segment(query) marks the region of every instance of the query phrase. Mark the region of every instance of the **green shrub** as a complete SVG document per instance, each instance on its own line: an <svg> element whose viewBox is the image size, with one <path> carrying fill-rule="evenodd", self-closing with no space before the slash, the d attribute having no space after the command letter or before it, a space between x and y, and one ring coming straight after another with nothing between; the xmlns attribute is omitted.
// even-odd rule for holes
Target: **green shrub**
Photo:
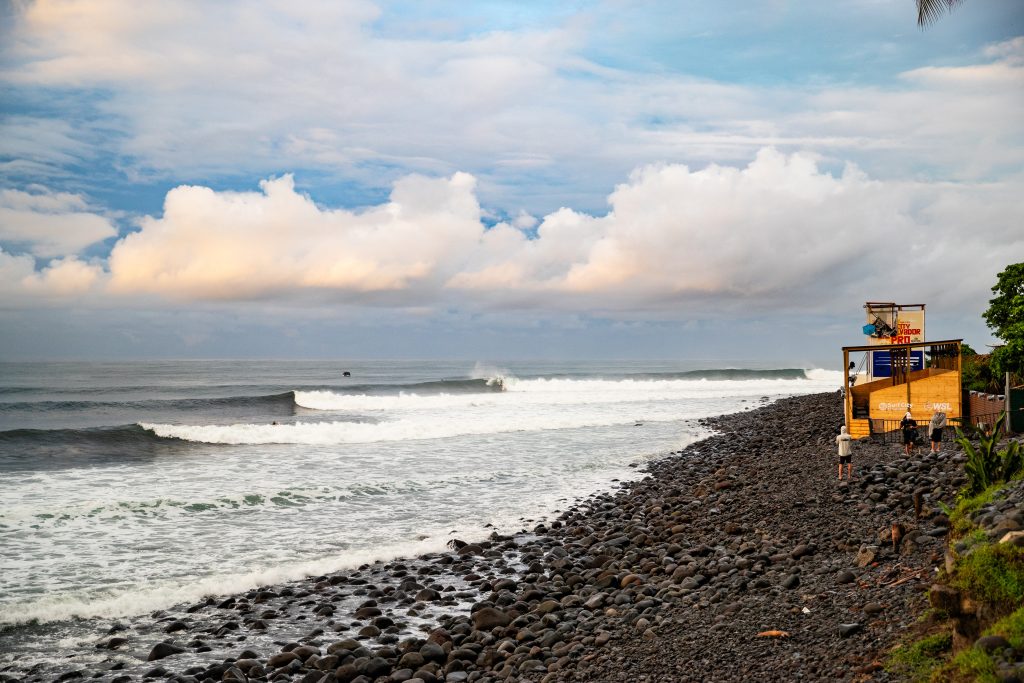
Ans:
<svg viewBox="0 0 1024 683"><path fill-rule="evenodd" d="M943 663L944 655L950 651L952 644L952 637L950 633L946 632L927 636L909 645L895 650L890 658L888 670L903 675L915 682L922 682L928 680L932 671Z"/></svg>
<svg viewBox="0 0 1024 683"><path fill-rule="evenodd" d="M1018 442L1012 440L1003 451L995 451L1001 436L1006 419L1006 413L1001 412L992 430L989 434L971 427L979 443L976 448L963 429L956 427L957 442L962 446L967 457L964 470L969 480L964 491L969 495L975 495L996 484L1006 482L1024 473L1024 459Z"/></svg>
<svg viewBox="0 0 1024 683"><path fill-rule="evenodd" d="M961 350L961 379L963 389L979 391L989 393L1000 393L1003 389L1003 377L996 374L992 366L990 354L977 354L965 344Z"/></svg>
<svg viewBox="0 0 1024 683"><path fill-rule="evenodd" d="M1001 484L994 484L973 495L967 495L964 490L958 495L955 507L951 509L944 505L943 508L950 520L953 535L958 538L979 531L975 529L970 517L974 512L997 499L1002 488Z"/></svg>
<svg viewBox="0 0 1024 683"><path fill-rule="evenodd" d="M964 650L957 654L948 667L935 673L932 679L934 681L947 681L951 679L969 681L976 683L1000 683L1000 679L996 674L996 665L992 658L983 651L972 647ZM952 676L948 675L947 668L956 673Z"/></svg>
<svg viewBox="0 0 1024 683"><path fill-rule="evenodd" d="M1021 649L1024 645L1024 607L1021 607L1011 614L997 622L985 630L984 635L1001 635L1006 638L1016 650Z"/></svg>
<svg viewBox="0 0 1024 683"><path fill-rule="evenodd" d="M992 603L1015 607L1024 603L1024 548L1015 547L1008 544L990 544L975 548L972 552L959 558L953 580L953 585L969 595Z"/></svg>

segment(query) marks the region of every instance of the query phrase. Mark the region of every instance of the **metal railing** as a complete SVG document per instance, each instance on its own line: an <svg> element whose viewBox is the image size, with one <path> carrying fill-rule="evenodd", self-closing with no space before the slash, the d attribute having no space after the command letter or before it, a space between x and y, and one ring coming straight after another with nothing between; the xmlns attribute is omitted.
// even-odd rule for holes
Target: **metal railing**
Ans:
<svg viewBox="0 0 1024 683"><path fill-rule="evenodd" d="M942 442L953 442L956 438L956 427L962 427L965 423L983 429L994 425L999 416L999 412L994 412L966 417L952 418L947 422L947 426L943 429ZM871 438L877 442L903 444L901 420L893 420L873 418L870 421ZM928 422L918 425L918 433L923 443L928 443L930 439Z"/></svg>
<svg viewBox="0 0 1024 683"><path fill-rule="evenodd" d="M903 444L903 436L901 426L901 420L893 420L873 418L870 421L871 439L883 443ZM952 442L955 438L954 423L949 423L943 430L941 442ZM922 443L927 444L930 440L928 422L917 426L918 435Z"/></svg>

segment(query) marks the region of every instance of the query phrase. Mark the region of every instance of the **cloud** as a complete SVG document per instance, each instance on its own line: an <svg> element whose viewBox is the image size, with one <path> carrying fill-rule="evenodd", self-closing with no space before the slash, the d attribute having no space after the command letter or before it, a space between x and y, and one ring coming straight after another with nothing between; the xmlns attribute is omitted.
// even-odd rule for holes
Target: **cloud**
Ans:
<svg viewBox="0 0 1024 683"><path fill-rule="evenodd" d="M397 182L387 202L358 211L322 207L295 189L291 175L262 182L260 192L218 192L207 187L183 186L168 192L162 217L145 217L138 231L116 243L109 260L111 295L149 294L175 301L308 301L384 307L453 306L481 310L511 309L677 315L716 311L827 310L838 303L896 296L961 307L982 303L993 275L1024 249L1024 237L1019 232L1021 178L1001 183L967 184L878 181L851 164L837 176L820 170L815 156L765 148L745 167L710 165L698 171L677 163L640 167L608 197L609 211L600 217L567 208L546 215L535 228L524 217L485 228L472 176L460 172L446 178L409 177Z"/></svg>
<svg viewBox="0 0 1024 683"><path fill-rule="evenodd" d="M483 231L472 176L458 173L444 180L412 176L397 182L388 203L360 212L319 208L310 198L296 192L291 175L261 182L262 193L219 193L204 187L183 186L168 192L162 218L144 218L140 232L127 236L114 247L109 259L112 291L122 293L159 293L170 297L221 300L276 297L296 290L335 291L354 295L409 290L422 294L437 286L439 274L458 267Z"/></svg>
<svg viewBox="0 0 1024 683"><path fill-rule="evenodd" d="M109 219L89 211L85 199L80 195L63 192L53 192L45 188L36 188L40 191L32 193L13 189L0 189L0 240L25 244L31 253L40 257L52 257L75 253L92 244L117 235L117 230Z"/></svg>
<svg viewBox="0 0 1024 683"><path fill-rule="evenodd" d="M543 24L425 37L381 29L382 9L370 2L141 3L52 1L26 4L0 57L0 79L17 87L82 93L84 115L66 112L74 127L35 141L24 132L51 124L20 119L16 159L23 161L46 154L89 154L73 145L85 138L117 157L117 169L132 178L261 177L288 169L312 169L367 186L381 187L406 174L448 175L462 169L478 177L480 198L509 212L546 213L565 203L594 209L605 188L636 166L659 161L741 164L766 145L785 151L813 151L836 161L852 160L875 177L990 178L1024 162L1018 119L1024 103L1020 38L991 45L967 64L880 72L884 85L854 85L838 80L727 83L700 76L696 65L633 66L600 59L604 43L618 36L594 29L574 11ZM110 129L90 130L94 120L109 121ZM964 62L964 47L945 63ZM980 147L977 121L986 121Z"/></svg>
<svg viewBox="0 0 1024 683"><path fill-rule="evenodd" d="M1015 229L1021 215L1013 197L1021 187L1020 181L992 184L937 184L875 181L851 164L838 177L820 171L813 156L764 149L744 168L711 165L699 171L673 164L644 166L609 196L610 212L600 218L565 210L547 216L537 230L537 240L517 239L507 228L489 233L482 242L478 268L453 275L448 286L474 291L495 302L521 300L525 292L537 292L549 305L619 310L704 311L719 309L746 313L801 308L826 312L838 302L904 293L908 297L960 307L985 295L983 286L1013 255L1024 256L1024 237ZM965 225L970 225L971 240L964 240ZM950 286L952 272L962 285Z"/></svg>
<svg viewBox="0 0 1024 683"><path fill-rule="evenodd" d="M38 118L23 115L4 117L2 124L3 135L0 139L0 157L12 159L28 160L37 165L48 174L60 174L62 166L75 163L79 159L90 155L89 145L68 121L51 118Z"/></svg>
<svg viewBox="0 0 1024 683"><path fill-rule="evenodd" d="M86 263L73 257L52 260L40 271L35 270L35 260L30 256L9 254L0 249L0 307L7 309L33 308L41 304L65 304L82 301L83 297L98 287L105 277L102 267L94 263Z"/></svg>
<svg viewBox="0 0 1024 683"><path fill-rule="evenodd" d="M992 44L985 48L984 53L988 58L1004 60L1010 64L1018 66L1024 65L1024 36L1019 36L1012 39Z"/></svg>

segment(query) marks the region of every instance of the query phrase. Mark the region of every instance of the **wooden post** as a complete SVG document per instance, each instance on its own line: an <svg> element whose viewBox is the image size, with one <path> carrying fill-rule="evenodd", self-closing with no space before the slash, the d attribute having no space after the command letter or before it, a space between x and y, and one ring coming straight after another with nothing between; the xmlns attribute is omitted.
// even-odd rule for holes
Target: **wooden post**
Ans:
<svg viewBox="0 0 1024 683"><path fill-rule="evenodd" d="M906 389L907 411L910 412L912 403L911 398L911 383L910 379L911 369L911 350L909 346L904 349L905 355L904 376L904 380L906 383Z"/></svg>
<svg viewBox="0 0 1024 683"><path fill-rule="evenodd" d="M844 424L849 431L850 425L850 420L852 416L852 396L851 387L849 381L849 352L845 348L843 352L844 402Z"/></svg>
<svg viewBox="0 0 1024 683"><path fill-rule="evenodd" d="M1005 374L1004 395L1004 409L1006 417L1006 420L1004 424L1004 432L1007 436L1013 434L1011 422L1011 402L1010 398L1011 380L1011 374L1008 370Z"/></svg>

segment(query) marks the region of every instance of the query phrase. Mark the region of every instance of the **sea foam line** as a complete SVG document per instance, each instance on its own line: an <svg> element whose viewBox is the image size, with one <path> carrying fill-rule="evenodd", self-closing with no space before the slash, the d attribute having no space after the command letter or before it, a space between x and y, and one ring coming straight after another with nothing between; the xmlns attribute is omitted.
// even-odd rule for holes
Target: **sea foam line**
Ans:
<svg viewBox="0 0 1024 683"><path fill-rule="evenodd" d="M290 424L179 425L140 423L141 427L151 431L159 437L211 444L237 445L276 444L333 445L437 439L465 436L610 426L633 424L637 418L621 412L607 411L603 414L571 414L552 412L547 414L527 416L512 414L489 416L485 414L467 415L445 421L444 415L436 414L409 417L376 423L328 422L301 422ZM644 420L655 421L679 419L678 413L670 412L664 415L647 415Z"/></svg>
<svg viewBox="0 0 1024 683"><path fill-rule="evenodd" d="M202 578L198 580L186 579L154 585L143 584L113 595L101 596L85 596L72 594L50 595L35 598L30 602L6 604L0 612L0 624L44 623L75 618L110 618L135 616L185 603L195 602L205 597L240 593L259 586L274 585L357 567L363 564L444 551L445 538L439 534L422 540L346 552L341 555L280 566L268 567L248 572Z"/></svg>
<svg viewBox="0 0 1024 683"><path fill-rule="evenodd" d="M484 406L546 405L557 406L604 404L623 404L656 401L668 401L715 396L745 396L797 394L831 390L842 383L841 373L825 370L807 371L808 379L710 380L706 379L624 379L620 380L545 378L525 380L512 377L500 378L503 392L456 394L421 394L405 392L395 395L374 395L321 391L294 391L295 403L302 408L330 411L375 412L425 408L444 409Z"/></svg>

